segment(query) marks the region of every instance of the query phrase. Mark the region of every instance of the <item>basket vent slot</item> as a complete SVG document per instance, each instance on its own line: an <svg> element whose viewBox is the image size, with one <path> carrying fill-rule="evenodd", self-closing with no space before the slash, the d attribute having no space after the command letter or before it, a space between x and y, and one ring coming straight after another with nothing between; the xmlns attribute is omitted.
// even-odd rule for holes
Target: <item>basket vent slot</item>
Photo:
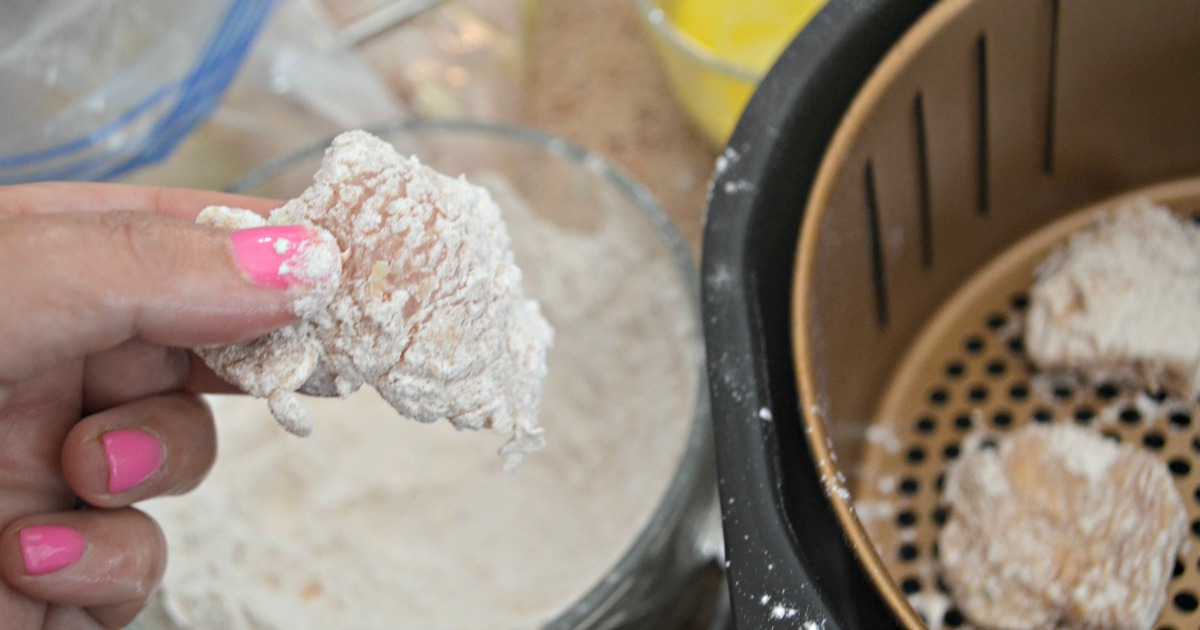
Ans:
<svg viewBox="0 0 1200 630"><path fill-rule="evenodd" d="M1055 138L1055 103L1057 71L1059 21L1060 11L1060 0L1050 0L1050 24L1048 69L1046 91L1045 131L1044 136L1043 170L1046 175L1053 175L1055 166L1054 160Z"/></svg>
<svg viewBox="0 0 1200 630"><path fill-rule="evenodd" d="M864 169L864 188L870 243L874 300L876 308L876 320L880 327L884 327L888 324L889 314L883 246L881 233L876 184L873 163L868 159Z"/></svg>
<svg viewBox="0 0 1200 630"><path fill-rule="evenodd" d="M980 215L987 215L989 211L990 182L989 173L988 112L987 49L987 40L985 35L981 33L976 41L977 99L977 113L978 117L977 130L977 210Z"/></svg>
<svg viewBox="0 0 1200 630"><path fill-rule="evenodd" d="M930 187L930 178L928 158L928 141L925 118L923 94L919 92L914 96L913 107L913 116L916 145L919 223L922 266L926 269L932 268L933 264L931 196Z"/></svg>

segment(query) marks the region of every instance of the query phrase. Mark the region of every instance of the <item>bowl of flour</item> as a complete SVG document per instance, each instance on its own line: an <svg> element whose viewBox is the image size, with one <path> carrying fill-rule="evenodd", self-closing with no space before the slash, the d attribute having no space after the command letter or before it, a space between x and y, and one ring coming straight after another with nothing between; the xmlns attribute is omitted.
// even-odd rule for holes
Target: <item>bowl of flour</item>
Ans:
<svg viewBox="0 0 1200 630"><path fill-rule="evenodd" d="M524 129L465 122L404 122L367 130L441 172L486 187L502 210L527 295L537 300L555 330L541 415L548 446L527 458L515 473L502 473L498 435L457 431L445 423L425 425L402 418L371 390L344 399L307 399L316 429L302 440L277 429L263 400L232 396L210 397L219 430L219 458L207 481L189 495L150 500L140 506L161 522L171 557L163 586L135 628L243 628L600 628L656 623L709 561L700 533L714 510L715 494L693 263L679 235L646 191L599 157L560 139ZM327 142L319 144L262 168L234 187L241 193L290 199L308 186Z"/></svg>

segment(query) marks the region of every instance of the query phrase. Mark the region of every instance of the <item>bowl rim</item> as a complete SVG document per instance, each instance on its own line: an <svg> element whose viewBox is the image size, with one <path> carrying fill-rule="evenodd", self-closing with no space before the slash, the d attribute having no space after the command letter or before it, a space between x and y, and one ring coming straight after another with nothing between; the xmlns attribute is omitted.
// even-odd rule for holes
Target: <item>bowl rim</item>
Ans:
<svg viewBox="0 0 1200 630"><path fill-rule="evenodd" d="M745 67L723 59L689 35L670 19L665 9L659 6L659 0L636 0L638 11L644 22L664 41L683 54L732 77L748 83L755 84L761 79L764 73L757 73Z"/></svg>
<svg viewBox="0 0 1200 630"><path fill-rule="evenodd" d="M360 127L363 131L383 137L389 134L413 134L449 133L487 136L543 149L562 156L603 178L629 199L641 215L652 226L680 275L687 300L697 349L693 409L686 439L670 481L654 509L633 540L614 564L578 599L569 603L545 624L545 628L576 628L595 621L594 615L608 610L605 606L616 602L629 590L626 583L630 577L636 577L643 558L653 557L667 546L692 505L709 503L716 510L715 464L712 454L714 449L700 314L699 274L696 262L681 233L647 188L609 160L575 142L535 129L513 124L451 118L436 119L399 119ZM333 139L332 135L290 152L257 168L227 187L228 192L243 194L302 161L324 152ZM706 491L711 497L694 498L698 491Z"/></svg>

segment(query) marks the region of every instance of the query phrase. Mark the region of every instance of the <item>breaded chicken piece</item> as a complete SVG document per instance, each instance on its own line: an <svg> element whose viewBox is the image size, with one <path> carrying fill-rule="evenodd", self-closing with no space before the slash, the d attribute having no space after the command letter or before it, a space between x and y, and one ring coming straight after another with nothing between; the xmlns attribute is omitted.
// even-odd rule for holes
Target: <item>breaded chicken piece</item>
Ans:
<svg viewBox="0 0 1200 630"><path fill-rule="evenodd" d="M490 428L510 438L501 451L510 466L545 444L538 416L546 370L546 354L554 335L535 301L525 298L501 213L485 189L435 172L412 157L401 156L387 143L360 130L339 134L328 150L311 186L299 197L272 212L267 220L250 211L220 207L206 208L197 221L230 229L263 225L311 225L330 233L341 252L341 276L333 288L320 288L296 303L302 321L245 344L197 350L212 369L251 395L267 398L274 415L287 430L303 436L312 430L312 420L294 392L344 397L368 383L402 415L424 423L447 419L460 429Z"/></svg>
<svg viewBox="0 0 1200 630"><path fill-rule="evenodd" d="M1200 394L1200 227L1144 200L1124 206L1104 216L1094 227L1076 234L1040 266L1032 290L1025 332L1025 346L1032 360L1045 371L1075 373L1093 382L1110 381L1161 390L1189 401Z"/></svg>
<svg viewBox="0 0 1200 630"><path fill-rule="evenodd" d="M1162 461L1132 446L1117 444L1087 429L1066 424L1047 426L1034 424L997 441L994 447L984 440L975 440L947 472L943 497L950 514L937 542L942 573L956 604L975 626L983 628L1150 629L1164 604L1176 556L1187 529L1187 509Z"/></svg>

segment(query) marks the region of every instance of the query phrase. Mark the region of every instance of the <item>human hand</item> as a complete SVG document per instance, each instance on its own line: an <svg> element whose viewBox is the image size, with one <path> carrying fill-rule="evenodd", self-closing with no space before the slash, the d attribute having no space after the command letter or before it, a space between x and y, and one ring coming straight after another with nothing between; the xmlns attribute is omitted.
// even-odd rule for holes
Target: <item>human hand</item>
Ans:
<svg viewBox="0 0 1200 630"><path fill-rule="evenodd" d="M197 392L229 390L184 348L229 343L256 337L293 321L290 306L296 295L276 273L282 259L272 246L270 233L229 233L193 224L196 214L208 205L227 205L265 211L275 206L270 201L209 192L102 184L38 184L0 188L0 591L0 617L5 628L122 628L142 609L162 577L166 559L165 539L155 522L130 504L153 496L183 493L198 484L215 460L216 444L212 415Z"/></svg>

